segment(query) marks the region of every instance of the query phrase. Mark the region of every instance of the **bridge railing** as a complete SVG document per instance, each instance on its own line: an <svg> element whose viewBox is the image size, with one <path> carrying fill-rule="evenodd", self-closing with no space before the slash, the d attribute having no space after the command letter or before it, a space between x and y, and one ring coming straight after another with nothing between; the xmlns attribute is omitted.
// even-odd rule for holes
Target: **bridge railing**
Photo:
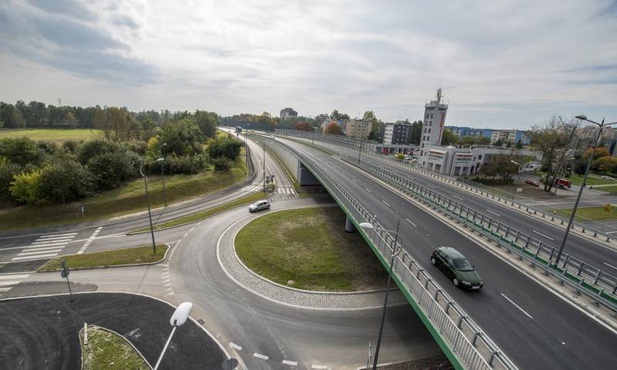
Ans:
<svg viewBox="0 0 617 370"><path fill-rule="evenodd" d="M417 313L432 331L442 340L446 347L441 349L450 353L450 359L458 362L460 368L487 370L492 369L516 369L515 365L464 311L433 279L416 261L408 252L404 251L396 257L396 261L392 273L393 277ZM394 248L392 236L388 233L348 191L318 165L291 148L288 148L306 165L328 190L357 226L361 222L371 222L375 227L372 232L360 231L378 253L382 262L387 266L387 262L384 258L391 255Z"/></svg>
<svg viewBox="0 0 617 370"><path fill-rule="evenodd" d="M343 159L361 168L420 200L429 204L445 214L457 219L498 243L507 247L511 250L543 270L547 273L557 277L563 282L571 286L580 292L585 294L614 311L617 311L617 277L581 260L565 252L557 263L556 258L558 249L537 239L521 230L509 226L493 218L487 214L480 212L439 193L419 185L410 180L381 167L363 161L358 164L354 158L348 156Z"/></svg>

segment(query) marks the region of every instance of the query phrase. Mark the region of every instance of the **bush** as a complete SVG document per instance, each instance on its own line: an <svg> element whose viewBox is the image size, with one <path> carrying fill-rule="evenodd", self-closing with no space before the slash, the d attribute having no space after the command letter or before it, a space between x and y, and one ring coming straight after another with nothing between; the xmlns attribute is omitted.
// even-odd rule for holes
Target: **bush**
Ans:
<svg viewBox="0 0 617 370"><path fill-rule="evenodd" d="M209 164L208 155L204 153L197 155L192 155L178 156L174 154L165 158L165 162L164 165L167 173L172 174L195 174L199 173L207 168Z"/></svg>
<svg viewBox="0 0 617 370"><path fill-rule="evenodd" d="M212 162L214 166L215 171L226 171L230 168L233 163L234 162L225 157L216 157L218 158L213 158Z"/></svg>

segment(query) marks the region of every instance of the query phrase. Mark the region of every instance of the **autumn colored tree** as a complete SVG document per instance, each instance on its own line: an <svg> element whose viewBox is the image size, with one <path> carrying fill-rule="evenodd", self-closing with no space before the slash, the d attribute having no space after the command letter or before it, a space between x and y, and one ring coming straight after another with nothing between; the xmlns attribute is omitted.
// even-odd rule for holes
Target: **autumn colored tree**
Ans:
<svg viewBox="0 0 617 370"><path fill-rule="evenodd" d="M343 135L343 133L342 129L338 124L337 122L333 121L332 121L325 127L324 132L326 134L339 135Z"/></svg>
<svg viewBox="0 0 617 370"><path fill-rule="evenodd" d="M312 129L309 123L305 121L301 121L303 122L297 122L295 126L297 127L294 127L298 130L307 131L311 131Z"/></svg>

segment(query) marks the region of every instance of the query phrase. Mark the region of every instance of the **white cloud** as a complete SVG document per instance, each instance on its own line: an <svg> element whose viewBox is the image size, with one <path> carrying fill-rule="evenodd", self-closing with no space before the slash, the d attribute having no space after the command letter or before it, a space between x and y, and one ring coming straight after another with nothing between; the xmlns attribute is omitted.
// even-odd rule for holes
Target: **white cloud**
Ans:
<svg viewBox="0 0 617 370"><path fill-rule="evenodd" d="M306 117L336 110L355 116L371 109L384 121L421 119L425 102L433 97L436 87L441 86L450 105L447 124L480 127L527 128L544 122L554 115L568 117L581 113L599 119L617 120L617 108L614 103L617 92L617 4L608 0L563 0L491 2L476 0L462 2L386 0L378 2L365 0L293 2L283 0L263 1L131 0L127 1L39 0L10 0L0 4L0 101L35 100L55 105L59 96L65 104L87 106L95 105L126 106L132 110L210 110L222 115L269 112L276 116L283 107L292 107Z"/></svg>

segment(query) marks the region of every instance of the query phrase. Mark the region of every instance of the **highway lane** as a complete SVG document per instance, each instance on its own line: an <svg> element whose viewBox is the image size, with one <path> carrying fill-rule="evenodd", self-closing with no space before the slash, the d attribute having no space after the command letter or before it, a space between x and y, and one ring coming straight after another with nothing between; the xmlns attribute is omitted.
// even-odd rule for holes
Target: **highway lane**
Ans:
<svg viewBox="0 0 617 370"><path fill-rule="evenodd" d="M210 241L223 232L231 224L245 218L255 218L261 215L248 215L245 210L234 210L196 229L193 236L174 256L174 262L171 266L172 270L183 271L181 280L174 282L174 292L192 292L193 297L209 314L212 322L221 323L217 329L220 337L241 347L236 353L249 369L271 369L273 365L284 361L299 362L299 368L328 365L332 368L355 368L361 365L366 355L369 341L375 338L380 313L379 306L364 310L345 311L333 310L319 310L283 305L260 296L232 281L221 268L213 246ZM387 329L387 348L384 356L398 361L417 356L419 351L430 349L431 353L439 352L434 342L411 309L400 306L393 309L399 314L392 317ZM275 202L272 211L283 208L286 202ZM268 355L268 362L259 357L250 356L254 353ZM230 248L230 245L219 245L219 248ZM296 207L299 202L294 202L290 207Z"/></svg>
<svg viewBox="0 0 617 370"><path fill-rule="evenodd" d="M381 313L379 305L358 310L314 309L284 305L261 296L237 284L221 267L216 248L231 248L229 245L218 246L221 233L237 220L245 218L252 219L264 214L250 214L242 207L215 216L195 224L188 225L183 238L172 243L173 251L165 263L148 266L73 271L70 276L74 291L121 291L147 294L177 304L183 300L195 303L191 316L197 320L222 343L227 350L251 369L288 369L282 361L297 362L296 369L311 369L313 365L339 369L355 369L365 362L369 339L374 343ZM442 353L409 305L390 306L381 352L383 360L397 361ZM42 291L46 288L56 292L66 292L67 288L58 272L32 275L14 290L16 295ZM291 201L276 201L271 211L314 205L310 199Z"/></svg>
<svg viewBox="0 0 617 370"><path fill-rule="evenodd" d="M409 226L403 223L400 232L403 247L430 271L435 271L432 275L514 361L520 368L529 369L559 368L568 369L593 368L609 368L617 365L617 356L613 350L617 344L617 334L578 311L517 270L495 257L492 253L477 245L474 235L470 239L463 237L455 230L429 215L396 192L391 191L363 174L333 158L322 153L296 144L296 148L320 165L360 201L370 213L375 213L382 224L390 230L394 229L398 220L411 220L417 227ZM440 245L455 246L470 258L476 265L486 282L486 287L480 292L464 292L454 288L441 272L433 268L428 261L431 250Z"/></svg>
<svg viewBox="0 0 617 370"><path fill-rule="evenodd" d="M559 248L563 239L565 226L558 223L548 222L548 219L543 220L526 212L526 207L520 209L467 190L447 182L440 181L431 176L427 176L423 171L418 171L392 164L388 159L383 160L369 155L362 157L362 160L379 166L422 186L445 196L486 215L515 229L522 231L555 248ZM608 247L598 239L592 237L590 232L582 236L576 232L571 232L564 249L564 254L569 254L584 261L589 264L602 269L609 273L614 273L617 269L610 266L617 266L617 249ZM348 156L353 160L356 153L348 148L339 148L326 144L328 149L340 154Z"/></svg>

